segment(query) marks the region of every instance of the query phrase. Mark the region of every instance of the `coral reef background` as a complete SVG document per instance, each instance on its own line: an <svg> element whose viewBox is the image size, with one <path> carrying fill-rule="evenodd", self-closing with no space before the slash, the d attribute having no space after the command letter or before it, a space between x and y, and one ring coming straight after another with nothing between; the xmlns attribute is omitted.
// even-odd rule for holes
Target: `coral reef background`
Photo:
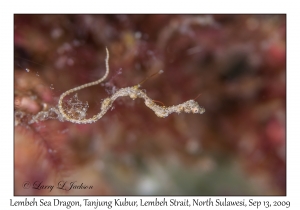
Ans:
<svg viewBox="0 0 300 210"><path fill-rule="evenodd" d="M286 195L286 15L20 15L14 15L14 91L15 95L14 176L15 195ZM102 100L121 88L136 85L148 76L163 68L164 73L147 80L142 86L148 96L169 106L194 98L206 111L203 115L173 114L165 118L159 118L145 106L141 99L120 98L114 104L113 108L94 124L80 125L52 119L30 125L21 112L29 116L57 105L59 95L71 88L101 78L105 71L105 46L110 50L110 75L102 84L78 91L78 99L89 104L88 117L99 112ZM69 183L73 181L94 188L81 190L73 189L68 191L56 188L60 181ZM33 189L34 181L43 185L55 185L53 191ZM23 187L25 180L33 185L28 189Z"/></svg>

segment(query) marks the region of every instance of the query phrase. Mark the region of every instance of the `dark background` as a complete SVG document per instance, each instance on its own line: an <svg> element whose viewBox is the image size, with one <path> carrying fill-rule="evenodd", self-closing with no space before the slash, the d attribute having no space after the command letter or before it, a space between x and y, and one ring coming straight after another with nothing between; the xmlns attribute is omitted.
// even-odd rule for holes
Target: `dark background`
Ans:
<svg viewBox="0 0 300 210"><path fill-rule="evenodd" d="M15 150L14 155L15 195L236 195L286 195L286 15L14 15L14 25ZM60 94L71 88L101 78L105 70L105 46L110 52L110 74L103 84L84 89L78 92L78 98L89 103L88 117L99 112L102 100L121 88L135 85L148 76L163 68L164 73L147 80L142 86L149 97L170 106L195 98L198 103L207 110L204 114L173 114L165 118L159 118L145 106L142 99L119 98L112 109L94 124L81 125L51 120L28 125L28 119L38 112L57 105ZM41 181L46 185L56 185L61 180L94 186L92 190L40 190L22 188L24 181Z"/></svg>

